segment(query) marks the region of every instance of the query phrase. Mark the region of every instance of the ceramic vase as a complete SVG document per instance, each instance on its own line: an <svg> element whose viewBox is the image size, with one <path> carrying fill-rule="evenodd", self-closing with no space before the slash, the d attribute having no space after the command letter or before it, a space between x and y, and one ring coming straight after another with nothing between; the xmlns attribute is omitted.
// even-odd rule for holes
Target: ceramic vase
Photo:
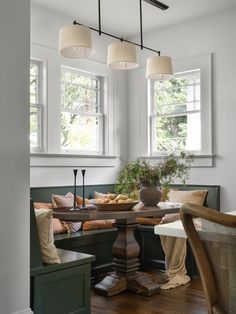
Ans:
<svg viewBox="0 0 236 314"><path fill-rule="evenodd" d="M146 182L142 182L140 186L141 186L140 192L139 193L140 201L146 206L158 206L156 205L160 202L162 195L162 193L160 188L160 184L158 181L156 185L151 185L151 184Z"/></svg>

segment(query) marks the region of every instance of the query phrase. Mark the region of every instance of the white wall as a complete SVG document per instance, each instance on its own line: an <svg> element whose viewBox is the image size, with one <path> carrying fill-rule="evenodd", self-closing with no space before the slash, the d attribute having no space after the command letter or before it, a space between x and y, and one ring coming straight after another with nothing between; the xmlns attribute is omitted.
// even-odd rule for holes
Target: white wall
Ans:
<svg viewBox="0 0 236 314"><path fill-rule="evenodd" d="M29 0L2 0L0 3L0 41L1 45L0 52L0 157L0 197L1 201L0 210L0 300L0 314L19 313L31 313L29 306L29 217L30 213L29 208L29 155L28 132L29 121L28 104L28 88L30 41L30 5Z"/></svg>
<svg viewBox="0 0 236 314"><path fill-rule="evenodd" d="M164 55L169 55L176 60L187 57L200 55L213 52L213 151L216 155L215 162L215 166L211 168L193 168L190 177L189 183L200 184L217 184L221 185L221 209L225 211L228 210L234 210L235 198L235 183L234 185L236 147L234 141L234 136L236 133L236 125L235 121L236 111L236 44L235 40L236 18L236 10L196 20L144 35L145 45L153 48L160 49ZM144 68L140 68L129 75L129 118L128 123L129 127L128 131L129 135L129 158L133 159L142 154L146 132L144 120L146 119L146 100L145 89ZM146 58L152 54L148 52L140 54L139 58L141 65L145 65Z"/></svg>
<svg viewBox="0 0 236 314"><path fill-rule="evenodd" d="M236 27L236 10L191 21L144 35L145 45L161 50L163 54L171 55L175 60L209 53L213 53L213 78L212 82L213 90L213 151L216 155L214 167L192 168L189 183L202 184L221 184L221 204L222 210L233 210L234 198L234 182L233 177L235 146L231 139L235 131L234 119L236 111L235 107L236 91L235 87L236 61L235 56L236 46L234 38L234 31ZM111 137L114 141L114 149L111 155L121 155L121 159L126 159L128 153L129 159L133 159L143 154L147 138L146 121L146 104L145 61L152 53L138 50L140 67L128 73L128 86L126 79L126 74L122 72L112 72L111 77L112 86L111 88L115 114L111 122L114 126L114 132ZM56 53L58 40L58 29L63 25L71 23L71 18L36 7L32 7L31 14L31 42L36 46L47 49ZM71 184L72 167L50 167L50 161L47 165L43 162L31 158L31 186L56 185L66 185ZM109 167L96 167L96 165L103 164L104 160L94 160L94 163L87 162L88 175L86 184L113 183L120 166L120 159L112 159L108 161ZM110 39L104 36L100 37L93 33L96 53L89 59L104 67L106 60L106 50ZM80 158L77 162L73 159L73 167L84 167L84 160ZM51 109L56 104L52 102L48 104ZM53 96L53 87L49 91ZM129 97L127 102L127 92Z"/></svg>
<svg viewBox="0 0 236 314"><path fill-rule="evenodd" d="M125 72L115 72L111 71L106 68L106 52L110 39L105 36L100 37L96 33L92 32L95 53L90 58L73 60L60 57L58 53L58 38L59 28L65 25L70 25L74 19L37 6L31 6L31 57L47 62L47 75L48 83L47 90L48 122L47 126L49 135L46 139L47 144L47 153L52 154L58 153L56 146L59 148L60 144L60 138L55 138L55 129L60 135L60 72L61 64L70 66L104 76L108 78L108 100L107 111L105 119L107 125L109 125L109 132L106 142L106 155L114 157L106 158L69 158L50 155L46 157L31 155L31 171L30 182L31 186L49 186L72 185L73 181L72 168L84 168L87 170L86 177L86 184L104 184L114 183L118 170L120 169L121 159L127 159L127 76Z"/></svg>

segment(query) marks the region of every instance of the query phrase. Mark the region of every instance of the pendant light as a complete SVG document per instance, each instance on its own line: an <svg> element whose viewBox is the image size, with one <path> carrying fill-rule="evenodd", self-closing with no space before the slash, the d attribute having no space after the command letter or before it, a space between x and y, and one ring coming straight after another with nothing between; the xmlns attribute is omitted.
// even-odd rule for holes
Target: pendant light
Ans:
<svg viewBox="0 0 236 314"><path fill-rule="evenodd" d="M108 46L107 65L108 68L119 70L126 70L133 69L137 67L138 67L136 52L136 48L133 44L126 42L120 42L116 43L113 43Z"/></svg>
<svg viewBox="0 0 236 314"><path fill-rule="evenodd" d="M171 79L173 76L173 70L171 58L167 56L162 56L159 54L158 56L154 56L147 59L146 72L146 77L147 79L156 80L162 80Z"/></svg>
<svg viewBox="0 0 236 314"><path fill-rule="evenodd" d="M138 65L136 53L136 46L140 47L142 51L144 49L157 53L159 55L151 57L147 60L146 78L158 80L168 79L172 77L173 73L171 58L167 56L160 56L160 51L158 51L143 45L142 13L142 1L144 1L160 9L165 10L169 7L157 0L139 0L140 14L140 44L130 41L118 36L102 31L101 26L101 7L100 0L98 0L98 15L99 29L82 25L78 22L74 21L72 26L66 26L61 28L59 34L59 51L62 56L70 58L79 58L88 57L93 51L90 30L96 31L100 35L104 34L105 35L119 40L119 42L110 44L108 48L107 63L107 67L116 70L127 70L137 68Z"/></svg>
<svg viewBox="0 0 236 314"><path fill-rule="evenodd" d="M92 54L93 53L91 37L91 33L89 27L82 25L73 25L71 26L66 26L61 28L59 32L59 50L60 54L64 57L71 58L85 58Z"/></svg>

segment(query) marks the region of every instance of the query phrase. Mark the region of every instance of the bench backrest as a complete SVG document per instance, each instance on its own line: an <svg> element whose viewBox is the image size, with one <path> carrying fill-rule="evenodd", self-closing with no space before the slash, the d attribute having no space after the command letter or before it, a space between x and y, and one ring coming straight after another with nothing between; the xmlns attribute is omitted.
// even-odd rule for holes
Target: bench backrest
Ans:
<svg viewBox="0 0 236 314"><path fill-rule="evenodd" d="M218 185L185 185L177 184L175 185L170 186L172 187L181 190L207 190L208 192L204 202L204 206L207 207L220 211L220 186Z"/></svg>
<svg viewBox="0 0 236 314"><path fill-rule="evenodd" d="M31 193L31 197L33 198L35 202L51 202L52 194L64 195L69 192L73 192L74 189L73 186L54 186L50 187L33 187L30 189ZM97 191L103 193L112 192L114 189L114 184L108 184L104 185L86 185L85 188L85 197L88 198L93 198L94 191ZM77 195L83 196L82 195L82 186L77 186Z"/></svg>
<svg viewBox="0 0 236 314"><path fill-rule="evenodd" d="M220 185L185 185L179 184L177 185L171 185L171 187L181 190L208 190L208 192L204 204L204 206L212 208L220 211ZM58 186L54 187L35 187L31 188L31 197L37 202L51 202L51 195L54 194L64 195L69 192L73 192L73 186L63 186L59 187ZM93 198L94 191L99 191L97 192L105 193L114 191L114 184L109 184L105 185L90 185L85 187L85 193L87 198ZM82 195L82 187L78 185L77 190L77 195Z"/></svg>

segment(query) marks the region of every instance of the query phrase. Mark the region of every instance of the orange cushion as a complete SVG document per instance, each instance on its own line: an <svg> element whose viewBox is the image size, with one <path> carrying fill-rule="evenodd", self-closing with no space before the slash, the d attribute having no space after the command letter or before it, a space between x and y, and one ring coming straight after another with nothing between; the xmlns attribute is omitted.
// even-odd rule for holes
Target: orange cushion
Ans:
<svg viewBox="0 0 236 314"><path fill-rule="evenodd" d="M141 218L136 218L136 222L139 224L150 225L157 225L161 222L161 218L149 217L139 217Z"/></svg>
<svg viewBox="0 0 236 314"><path fill-rule="evenodd" d="M37 202L34 202L34 208L37 209L45 208L49 209L53 209L53 207L52 203Z"/></svg>
<svg viewBox="0 0 236 314"><path fill-rule="evenodd" d="M77 195L76 198L76 202L78 206L79 204L79 206L83 204L83 198ZM85 205L89 205L90 203L90 201L89 200L85 198Z"/></svg>
<svg viewBox="0 0 236 314"><path fill-rule="evenodd" d="M85 230L91 230L102 229L106 229L113 228L113 223L116 221L112 219L108 219L106 220L101 220L85 221L83 224L82 229Z"/></svg>

